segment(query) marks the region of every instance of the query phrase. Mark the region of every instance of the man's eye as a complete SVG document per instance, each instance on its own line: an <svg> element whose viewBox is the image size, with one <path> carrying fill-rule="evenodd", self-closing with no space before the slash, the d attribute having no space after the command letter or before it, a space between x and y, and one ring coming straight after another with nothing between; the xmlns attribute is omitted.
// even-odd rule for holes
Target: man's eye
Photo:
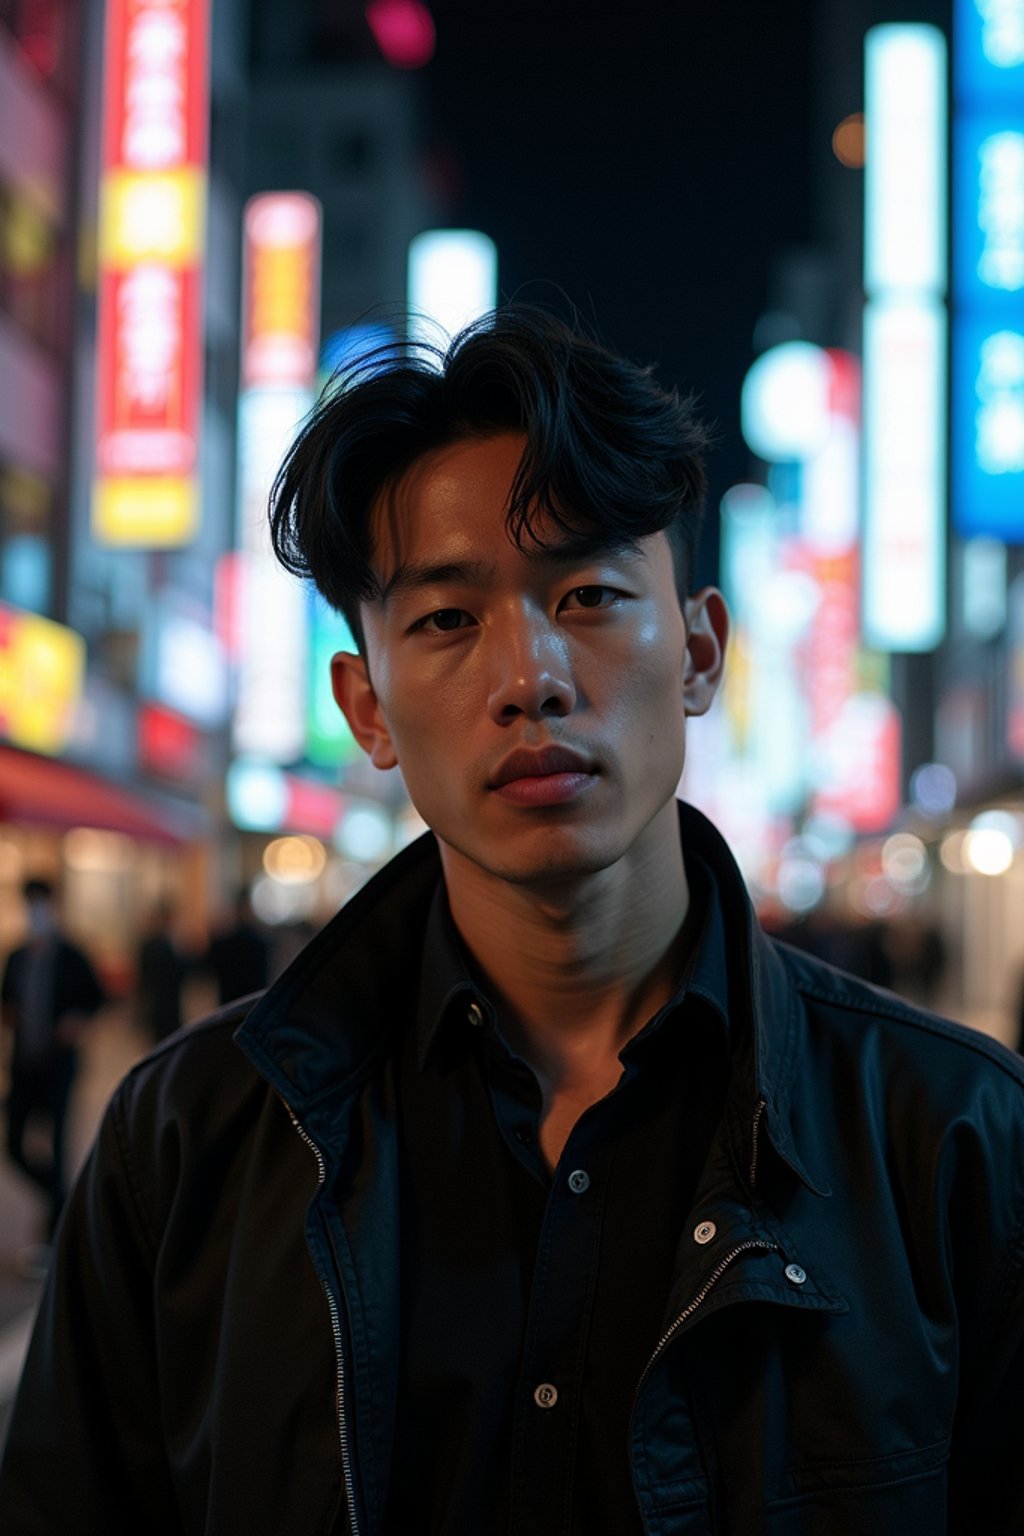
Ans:
<svg viewBox="0 0 1024 1536"><path fill-rule="evenodd" d="M469 622L469 615L463 610L455 608L444 608L433 612L418 622L416 627L435 632L450 632L463 627Z"/></svg>
<svg viewBox="0 0 1024 1536"><path fill-rule="evenodd" d="M607 606L618 596L614 588L602 585L582 585L571 590L564 601L565 606L595 609Z"/></svg>

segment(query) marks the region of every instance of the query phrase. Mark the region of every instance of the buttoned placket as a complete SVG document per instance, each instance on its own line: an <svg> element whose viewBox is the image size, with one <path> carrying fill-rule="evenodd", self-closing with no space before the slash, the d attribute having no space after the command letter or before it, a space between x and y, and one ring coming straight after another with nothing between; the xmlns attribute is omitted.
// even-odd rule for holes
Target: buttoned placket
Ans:
<svg viewBox="0 0 1024 1536"><path fill-rule="evenodd" d="M526 1333L514 1414L510 1530L537 1536L566 1529L582 1366L586 1353L613 1140L601 1131L601 1106L593 1106L574 1127L551 1180L533 1275ZM524 1164L535 1172L541 1160L534 1136L526 1146L511 1128L505 1139ZM503 1108L495 1106L501 1122Z"/></svg>

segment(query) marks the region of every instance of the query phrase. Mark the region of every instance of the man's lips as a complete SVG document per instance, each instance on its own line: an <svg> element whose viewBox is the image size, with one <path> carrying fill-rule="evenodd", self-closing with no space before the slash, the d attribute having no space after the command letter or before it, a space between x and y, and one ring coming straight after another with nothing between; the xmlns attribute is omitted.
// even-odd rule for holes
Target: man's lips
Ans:
<svg viewBox="0 0 1024 1536"><path fill-rule="evenodd" d="M541 779L561 775L592 777L595 771L591 762L580 754L566 747L552 745L537 749L516 748L498 767L490 779L490 788L497 789L523 779Z"/></svg>

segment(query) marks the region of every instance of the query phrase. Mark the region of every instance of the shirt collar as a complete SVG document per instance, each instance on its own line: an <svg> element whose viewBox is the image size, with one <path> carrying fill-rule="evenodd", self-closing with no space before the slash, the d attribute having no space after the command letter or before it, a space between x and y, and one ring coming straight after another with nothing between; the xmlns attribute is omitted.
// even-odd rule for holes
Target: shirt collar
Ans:
<svg viewBox="0 0 1024 1536"><path fill-rule="evenodd" d="M423 1069L445 1019L459 1015L469 1025L493 1021L493 1008L471 977L465 952L451 913L443 878L438 883L428 914L425 928L415 1024L417 1068Z"/></svg>
<svg viewBox="0 0 1024 1536"><path fill-rule="evenodd" d="M435 891L425 926L415 1025L417 1069L423 1069L446 1021L459 1021L470 1027L494 1025L494 1010L470 972L466 953L453 919L442 878ZM629 1041L622 1054L645 1049L647 1040L657 1031L663 1020L689 997L699 997L714 1010L727 1032L729 1025L729 970L724 920L716 880L708 863L696 853L684 851L693 917L693 936L685 972L672 999Z"/></svg>

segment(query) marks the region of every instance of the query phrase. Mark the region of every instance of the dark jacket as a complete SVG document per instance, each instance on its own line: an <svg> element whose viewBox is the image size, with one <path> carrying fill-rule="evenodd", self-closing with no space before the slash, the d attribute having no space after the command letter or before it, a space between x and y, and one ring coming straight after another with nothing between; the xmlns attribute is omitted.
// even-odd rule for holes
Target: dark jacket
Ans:
<svg viewBox="0 0 1024 1536"><path fill-rule="evenodd" d="M637 1386L630 1443L637 1499L650 1536L713 1532L739 1536L1021 1536L1024 1517L1024 1065L986 1037L931 1017L763 936L723 841L697 813L683 809L683 837L716 871L726 923L746 985L733 1004L738 1041L729 1100L680 1241L662 1339ZM399 1228L390 1033L407 1021L425 914L440 868L429 836L405 851L347 906L255 1007L226 1011L159 1048L118 1089L68 1211L11 1429L0 1500L4 1536L195 1533L217 1536L313 1536L320 1531L378 1533L389 1479L396 1384Z"/></svg>

